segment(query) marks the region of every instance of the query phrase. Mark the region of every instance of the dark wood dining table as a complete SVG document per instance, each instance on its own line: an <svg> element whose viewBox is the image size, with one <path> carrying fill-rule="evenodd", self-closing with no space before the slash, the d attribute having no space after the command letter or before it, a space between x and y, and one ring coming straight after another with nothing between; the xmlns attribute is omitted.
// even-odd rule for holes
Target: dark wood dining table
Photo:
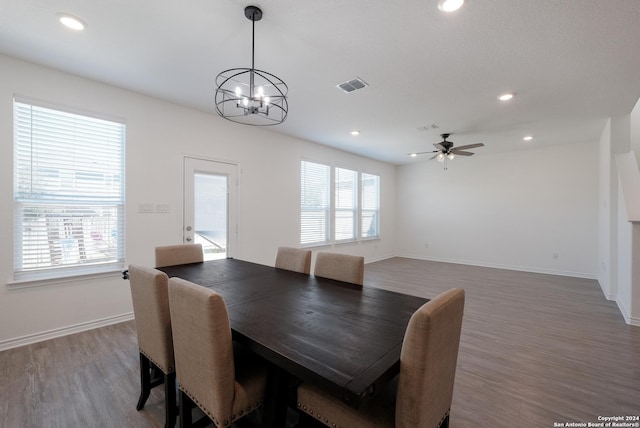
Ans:
<svg viewBox="0 0 640 428"><path fill-rule="evenodd" d="M291 377L318 385L333 393L355 409L361 406L385 384L398 374L400 353L405 330L411 316L427 299L371 287L356 285L289 271L236 259L223 259L199 263L157 268L171 277L179 277L205 287L211 288L222 295L227 306L233 338L270 362L272 368L269 374L263 421L265 427L284 427L287 405L287 391Z"/></svg>

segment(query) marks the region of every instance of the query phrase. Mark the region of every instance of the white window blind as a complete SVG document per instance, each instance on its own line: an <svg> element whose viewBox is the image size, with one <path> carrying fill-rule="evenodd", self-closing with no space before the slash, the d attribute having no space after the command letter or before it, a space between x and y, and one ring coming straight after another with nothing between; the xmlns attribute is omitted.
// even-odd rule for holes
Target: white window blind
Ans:
<svg viewBox="0 0 640 428"><path fill-rule="evenodd" d="M361 173L361 222L361 238L371 238L380 236L379 227L379 176L365 173Z"/></svg>
<svg viewBox="0 0 640 428"><path fill-rule="evenodd" d="M357 203L358 175L356 171L339 168L335 168L335 241L348 240L352 240L356 238Z"/></svg>
<svg viewBox="0 0 640 428"><path fill-rule="evenodd" d="M301 161L301 230L300 241L301 245L320 244L329 242L329 225L330 193L330 166L306 161Z"/></svg>
<svg viewBox="0 0 640 428"><path fill-rule="evenodd" d="M124 268L124 162L125 124L47 108L16 100L14 104L14 206L15 212L14 275L16 280L42 279L118 270Z"/></svg>

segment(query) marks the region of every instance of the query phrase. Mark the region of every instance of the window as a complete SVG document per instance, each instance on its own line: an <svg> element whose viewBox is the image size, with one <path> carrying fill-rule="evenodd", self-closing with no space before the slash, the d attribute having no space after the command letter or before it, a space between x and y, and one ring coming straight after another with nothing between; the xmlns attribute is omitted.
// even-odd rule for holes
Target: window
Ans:
<svg viewBox="0 0 640 428"><path fill-rule="evenodd" d="M301 166L301 245L329 243L329 219L330 183L330 167L326 165L304 161L302 161Z"/></svg>
<svg viewBox="0 0 640 428"><path fill-rule="evenodd" d="M360 238L368 238L379 237L379 176L365 173L361 173L361 208L360 212L361 220L361 225Z"/></svg>
<svg viewBox="0 0 640 428"><path fill-rule="evenodd" d="M124 158L125 124L48 108L19 100L14 100L14 207L15 211L14 252L14 276L16 280L34 280L118 270L124 268Z"/></svg>
<svg viewBox="0 0 640 428"><path fill-rule="evenodd" d="M300 242L302 246L311 246L376 238L380 237L379 224L379 176L338 167L333 168L328 165L305 161L301 161L301 225Z"/></svg>
<svg viewBox="0 0 640 428"><path fill-rule="evenodd" d="M348 240L352 240L356 238L357 224L356 225L357 213L357 172L351 170L339 168L335 168L335 241Z"/></svg>

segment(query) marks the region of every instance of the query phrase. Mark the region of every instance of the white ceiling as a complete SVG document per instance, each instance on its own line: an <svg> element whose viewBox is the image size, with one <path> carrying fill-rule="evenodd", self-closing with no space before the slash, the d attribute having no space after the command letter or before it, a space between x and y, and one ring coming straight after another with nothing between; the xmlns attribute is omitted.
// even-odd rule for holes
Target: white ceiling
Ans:
<svg viewBox="0 0 640 428"><path fill-rule="evenodd" d="M221 70L251 65L251 22L245 18L243 8L251 3L262 8L264 16L256 25L256 67L280 76L289 86L289 115L285 124L264 128L397 164L426 161L427 157L409 159L408 152L432 150L441 133L450 133L456 145L484 142L486 147L474 150L479 155L555 144L576 143L598 140L607 117L629 113L640 96L640 0L467 0L463 8L449 15L439 11L436 0L371 1L229 0L1 0L0 5L0 52L214 114L214 78ZM81 34L64 28L55 20L57 12L73 13L89 24ZM347 95L334 86L358 75L371 86ZM511 91L517 95L510 103L498 102L497 95ZM526 133L536 136L531 143L521 141ZM362 131L356 138L348 133L354 128Z"/></svg>

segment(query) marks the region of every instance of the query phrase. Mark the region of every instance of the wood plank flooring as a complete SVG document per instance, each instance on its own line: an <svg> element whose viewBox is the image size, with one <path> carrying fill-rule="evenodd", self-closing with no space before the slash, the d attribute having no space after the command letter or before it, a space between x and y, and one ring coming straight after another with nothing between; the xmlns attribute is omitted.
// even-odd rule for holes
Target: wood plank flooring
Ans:
<svg viewBox="0 0 640 428"><path fill-rule="evenodd" d="M640 415L640 328L626 325L614 302L606 301L596 281L584 279L397 258L365 265L365 285L431 298L451 287L463 287L467 294L451 420L451 428L484 427L553 427L555 422L598 422L598 416ZM134 321L120 324L0 352L0 427L162 427L164 423L163 394L160 390L153 391L144 410L137 412L135 408L139 392L138 357Z"/></svg>

